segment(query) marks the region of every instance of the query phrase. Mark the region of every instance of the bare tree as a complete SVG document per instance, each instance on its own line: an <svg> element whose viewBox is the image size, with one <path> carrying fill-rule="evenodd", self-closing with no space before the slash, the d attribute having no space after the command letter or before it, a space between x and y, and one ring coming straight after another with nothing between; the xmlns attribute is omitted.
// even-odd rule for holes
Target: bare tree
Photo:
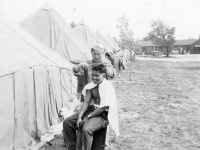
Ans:
<svg viewBox="0 0 200 150"><path fill-rule="evenodd" d="M114 39L118 45L119 45L120 49L124 50L128 48L130 50L134 50L135 46L135 44L133 36L134 33L133 33L132 29L129 28L129 20L125 18L125 14L124 14L120 16L119 16L117 20L118 22L117 27L119 30L119 38L118 40L115 36Z"/></svg>

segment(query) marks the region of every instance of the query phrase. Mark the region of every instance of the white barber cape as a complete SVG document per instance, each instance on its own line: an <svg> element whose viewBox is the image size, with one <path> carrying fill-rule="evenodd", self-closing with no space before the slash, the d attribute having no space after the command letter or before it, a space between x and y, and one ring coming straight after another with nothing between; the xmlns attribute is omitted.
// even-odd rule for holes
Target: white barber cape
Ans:
<svg viewBox="0 0 200 150"><path fill-rule="evenodd" d="M100 104L100 108L107 106L109 106L108 117L109 125L115 132L116 136L119 136L118 116L117 109L117 105L115 91L113 86L110 81L109 81L105 79L99 85L99 92L101 101ZM97 84L95 84L92 82L88 83L90 84L85 85L85 86L82 92L83 95L86 96L86 91L91 89L97 86Z"/></svg>

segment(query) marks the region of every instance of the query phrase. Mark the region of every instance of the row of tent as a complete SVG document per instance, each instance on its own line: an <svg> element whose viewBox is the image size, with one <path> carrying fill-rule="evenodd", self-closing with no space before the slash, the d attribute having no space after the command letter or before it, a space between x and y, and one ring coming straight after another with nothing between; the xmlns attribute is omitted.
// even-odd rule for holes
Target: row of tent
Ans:
<svg viewBox="0 0 200 150"><path fill-rule="evenodd" d="M29 149L36 144L36 140L48 131L51 126L59 123L59 111L62 107L66 107L70 108L74 99L76 98L77 82L77 78L72 74L73 62L85 61L91 58L90 49L95 43L100 43L104 45L106 50L110 51L114 48L118 48L109 36L106 41L99 31L98 35L96 35L83 23L78 25L73 29L69 26L61 16L50 6L49 2L46 2L40 9L19 23L19 25L15 24L0 14L0 118L1 116L0 125L0 150L14 150Z"/></svg>
<svg viewBox="0 0 200 150"><path fill-rule="evenodd" d="M104 37L99 30L98 30L96 34L93 33L89 28L83 21L74 28L71 28L58 12L54 9L52 5L51 5L48 0L42 7L26 18L19 23L20 26L41 42L57 52L62 56L67 59L73 62L85 61L89 59L91 59L91 54L90 54L92 46L97 43L101 43L105 48L108 52L113 50L114 49L119 49L117 45L114 41L110 36Z"/></svg>

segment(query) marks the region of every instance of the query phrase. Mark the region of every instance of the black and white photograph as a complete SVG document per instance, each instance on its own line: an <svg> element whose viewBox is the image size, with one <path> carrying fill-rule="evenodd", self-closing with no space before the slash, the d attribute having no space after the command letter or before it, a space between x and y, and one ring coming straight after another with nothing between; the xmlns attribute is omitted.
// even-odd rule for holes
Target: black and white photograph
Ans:
<svg viewBox="0 0 200 150"><path fill-rule="evenodd" d="M0 0L0 150L200 150L200 0Z"/></svg>

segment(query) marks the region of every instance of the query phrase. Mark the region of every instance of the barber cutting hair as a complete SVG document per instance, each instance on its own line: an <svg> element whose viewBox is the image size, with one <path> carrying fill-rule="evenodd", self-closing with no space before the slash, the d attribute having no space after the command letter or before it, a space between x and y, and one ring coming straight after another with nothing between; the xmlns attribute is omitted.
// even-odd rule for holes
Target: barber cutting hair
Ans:
<svg viewBox="0 0 200 150"><path fill-rule="evenodd" d="M106 67L106 74L105 72L106 79L113 79L115 76L115 70L110 62L106 57L105 59L105 51L104 47L100 44L95 44L91 49L92 60L86 61L88 62L82 62L74 67L73 70L74 75L78 77L78 86L77 91L81 96L81 93L85 85L91 82L92 82L92 70L93 66L99 65L100 64L104 64ZM85 100L84 99L82 95L81 97L81 101Z"/></svg>

